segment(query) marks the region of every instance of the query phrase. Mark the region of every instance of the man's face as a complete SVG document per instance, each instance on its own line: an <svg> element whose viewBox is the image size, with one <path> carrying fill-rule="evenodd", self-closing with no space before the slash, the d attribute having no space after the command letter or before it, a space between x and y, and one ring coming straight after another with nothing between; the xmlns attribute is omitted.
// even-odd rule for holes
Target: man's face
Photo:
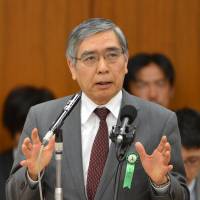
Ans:
<svg viewBox="0 0 200 200"><path fill-rule="evenodd" d="M200 148L188 149L187 149L183 147L182 148L182 155L184 163L184 165L186 173L187 183L189 184L200 172Z"/></svg>
<svg viewBox="0 0 200 200"><path fill-rule="evenodd" d="M157 103L165 107L169 107L170 100L173 95L173 88L165 77L164 73L162 71L156 64L152 63L143 68L137 72L136 77L137 81L130 82L129 87L130 92L135 95L147 100Z"/></svg>
<svg viewBox="0 0 200 200"><path fill-rule="evenodd" d="M127 55L123 54L118 40L116 36L113 31L105 31L107 32L98 33L87 38L81 42L77 51L76 58L82 58L81 60L77 60L76 64L73 64L69 58L68 63L70 70L72 74L72 78L77 81L79 85L83 92L91 99L97 104L101 105L106 103L121 90L123 83L124 77L127 72ZM97 62L93 62L97 56L98 58Z"/></svg>

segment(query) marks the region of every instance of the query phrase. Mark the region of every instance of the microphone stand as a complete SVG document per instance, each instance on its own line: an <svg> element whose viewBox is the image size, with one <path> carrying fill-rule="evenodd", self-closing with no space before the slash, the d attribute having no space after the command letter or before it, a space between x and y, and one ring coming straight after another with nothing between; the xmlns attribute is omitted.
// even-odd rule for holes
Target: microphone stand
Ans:
<svg viewBox="0 0 200 200"><path fill-rule="evenodd" d="M55 198L57 200L62 200L63 198L63 192L61 186L61 167L62 161L63 143L61 126L63 125L64 121L66 118L71 112L80 99L81 97L81 93L79 93L74 95L67 101L67 103L65 107L64 107L62 111L57 118L53 123L49 129L49 130L45 135L42 140L42 144L40 150L39 156L38 157L38 161L40 161L40 159L42 152L44 148L49 142L50 138L55 134L56 134L55 140L56 140L55 148L55 152L56 170L56 179ZM42 189L41 184L39 184L40 194L41 200L42 198ZM40 174L37 176L40 177Z"/></svg>
<svg viewBox="0 0 200 200"><path fill-rule="evenodd" d="M63 190L61 184L61 173L62 157L63 149L63 145L62 130L59 128L55 130L55 152L56 168L56 178L55 195L55 200L63 200Z"/></svg>
<svg viewBox="0 0 200 200"><path fill-rule="evenodd" d="M114 196L114 200L117 200L118 198L118 192L120 180L121 174L121 170L126 157L126 153L129 147L133 141L134 139L134 135L136 128L137 127L128 125L125 128L125 133L127 134L121 134L121 126L117 125L119 126L113 126L111 131L110 138L115 145L116 153L116 157L118 161L117 172L116 170L115 187Z"/></svg>

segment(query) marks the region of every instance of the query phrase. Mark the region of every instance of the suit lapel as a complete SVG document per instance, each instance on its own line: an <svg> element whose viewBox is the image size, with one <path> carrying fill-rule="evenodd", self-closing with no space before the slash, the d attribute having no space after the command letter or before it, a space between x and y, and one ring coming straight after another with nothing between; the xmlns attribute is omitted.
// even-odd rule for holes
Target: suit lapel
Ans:
<svg viewBox="0 0 200 200"><path fill-rule="evenodd" d="M197 200L200 200L200 176L199 174L196 180L195 192Z"/></svg>
<svg viewBox="0 0 200 200"><path fill-rule="evenodd" d="M87 200L86 199L83 174L82 155L81 140L81 129L80 108L80 104L81 106L80 100L67 119L63 126L63 134L64 154L64 158L65 158L64 162L68 162L63 164L63 166L69 166L69 169L71 173L73 180L67 180L70 181L74 181L77 192L79 193L80 199L85 200Z"/></svg>
<svg viewBox="0 0 200 200"><path fill-rule="evenodd" d="M112 143L111 144L108 156L103 173L102 177L101 178L99 186L96 194L95 199L102 199L102 196L108 185L111 181L113 177L116 173L118 162L115 151L115 145L116 144ZM136 100L132 97L132 99L129 94L123 90L123 95L121 104L121 108L126 105L134 105L138 112L139 108L139 105L138 105ZM136 126L137 127L139 123L139 117L137 116L134 122L134 126ZM132 152L136 152L135 151L134 145L131 145L130 149L128 151ZM118 116L118 118L117 123L118 125L120 120Z"/></svg>

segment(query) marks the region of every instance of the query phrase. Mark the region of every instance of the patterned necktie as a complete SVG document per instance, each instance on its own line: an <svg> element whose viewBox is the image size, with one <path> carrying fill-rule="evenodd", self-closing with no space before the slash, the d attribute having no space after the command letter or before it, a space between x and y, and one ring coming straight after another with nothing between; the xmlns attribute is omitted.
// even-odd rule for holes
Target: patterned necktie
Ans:
<svg viewBox="0 0 200 200"><path fill-rule="evenodd" d="M95 114L99 117L100 121L100 123L98 131L93 144L90 159L88 171L87 182L87 192L88 200L94 200L95 194L101 178L109 150L108 131L107 123L106 122L106 118L109 112L108 108L102 107L104 108L98 108L94 110Z"/></svg>

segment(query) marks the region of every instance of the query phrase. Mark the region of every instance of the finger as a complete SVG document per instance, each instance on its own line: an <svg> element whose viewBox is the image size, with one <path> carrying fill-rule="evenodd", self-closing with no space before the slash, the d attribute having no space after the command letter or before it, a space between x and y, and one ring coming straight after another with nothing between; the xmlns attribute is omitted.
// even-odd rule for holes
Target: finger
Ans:
<svg viewBox="0 0 200 200"><path fill-rule="evenodd" d="M136 151L137 151L139 155L141 160L144 160L147 155L144 147L140 142L136 142L135 145Z"/></svg>
<svg viewBox="0 0 200 200"><path fill-rule="evenodd" d="M169 161L170 163L171 157L171 152L170 151L166 151L165 155L163 156L164 158L164 164L167 165L168 165Z"/></svg>
<svg viewBox="0 0 200 200"><path fill-rule="evenodd" d="M31 141L29 137L26 137L23 142L23 144L27 146L27 148L30 142L31 144Z"/></svg>
<svg viewBox="0 0 200 200"><path fill-rule="evenodd" d="M169 172L173 169L173 165L169 165L168 168L168 172Z"/></svg>
<svg viewBox="0 0 200 200"><path fill-rule="evenodd" d="M21 149L23 154L27 157L30 157L29 150L30 152L29 146L32 145L31 142L30 138L26 137L23 142L22 145Z"/></svg>
<svg viewBox="0 0 200 200"><path fill-rule="evenodd" d="M165 145L162 153L165 154L165 152L169 151L170 153L171 151L171 146L168 141Z"/></svg>
<svg viewBox="0 0 200 200"><path fill-rule="evenodd" d="M41 145L39 144L34 144L31 152L32 152L31 156L32 154L32 159L35 160L37 160L38 155L40 151Z"/></svg>
<svg viewBox="0 0 200 200"><path fill-rule="evenodd" d="M33 146L30 142L27 147L31 152L32 150Z"/></svg>
<svg viewBox="0 0 200 200"><path fill-rule="evenodd" d="M21 166L26 167L27 167L27 161L26 160L22 160L20 163Z"/></svg>
<svg viewBox="0 0 200 200"><path fill-rule="evenodd" d="M168 165L165 169L163 174L165 175L169 173L169 171L170 173L173 168L173 165L169 164L171 165Z"/></svg>
<svg viewBox="0 0 200 200"><path fill-rule="evenodd" d="M20 160L20 165L24 167L27 167L28 168L30 164L30 160L22 160L21 162Z"/></svg>
<svg viewBox="0 0 200 200"><path fill-rule="evenodd" d="M26 137L28 138L25 138L23 144L27 146L26 147L30 150L32 149L32 146L30 138Z"/></svg>
<svg viewBox="0 0 200 200"><path fill-rule="evenodd" d="M50 138L52 139L50 139L48 145L44 148L49 151L53 151L55 146L55 135L52 135L54 136Z"/></svg>
<svg viewBox="0 0 200 200"><path fill-rule="evenodd" d="M26 158L27 159L31 158L31 151L24 145L22 145L22 152Z"/></svg>
<svg viewBox="0 0 200 200"><path fill-rule="evenodd" d="M167 176L165 175L169 174L169 172L173 169L173 165L169 165L165 167L164 166L162 173L160 173L164 176Z"/></svg>
<svg viewBox="0 0 200 200"><path fill-rule="evenodd" d="M166 136L162 136L162 137L158 146L157 149L159 152L162 152L167 141L167 137Z"/></svg>
<svg viewBox="0 0 200 200"><path fill-rule="evenodd" d="M37 128L34 128L32 131L31 137L32 139L33 144L41 144L40 139L39 137Z"/></svg>

